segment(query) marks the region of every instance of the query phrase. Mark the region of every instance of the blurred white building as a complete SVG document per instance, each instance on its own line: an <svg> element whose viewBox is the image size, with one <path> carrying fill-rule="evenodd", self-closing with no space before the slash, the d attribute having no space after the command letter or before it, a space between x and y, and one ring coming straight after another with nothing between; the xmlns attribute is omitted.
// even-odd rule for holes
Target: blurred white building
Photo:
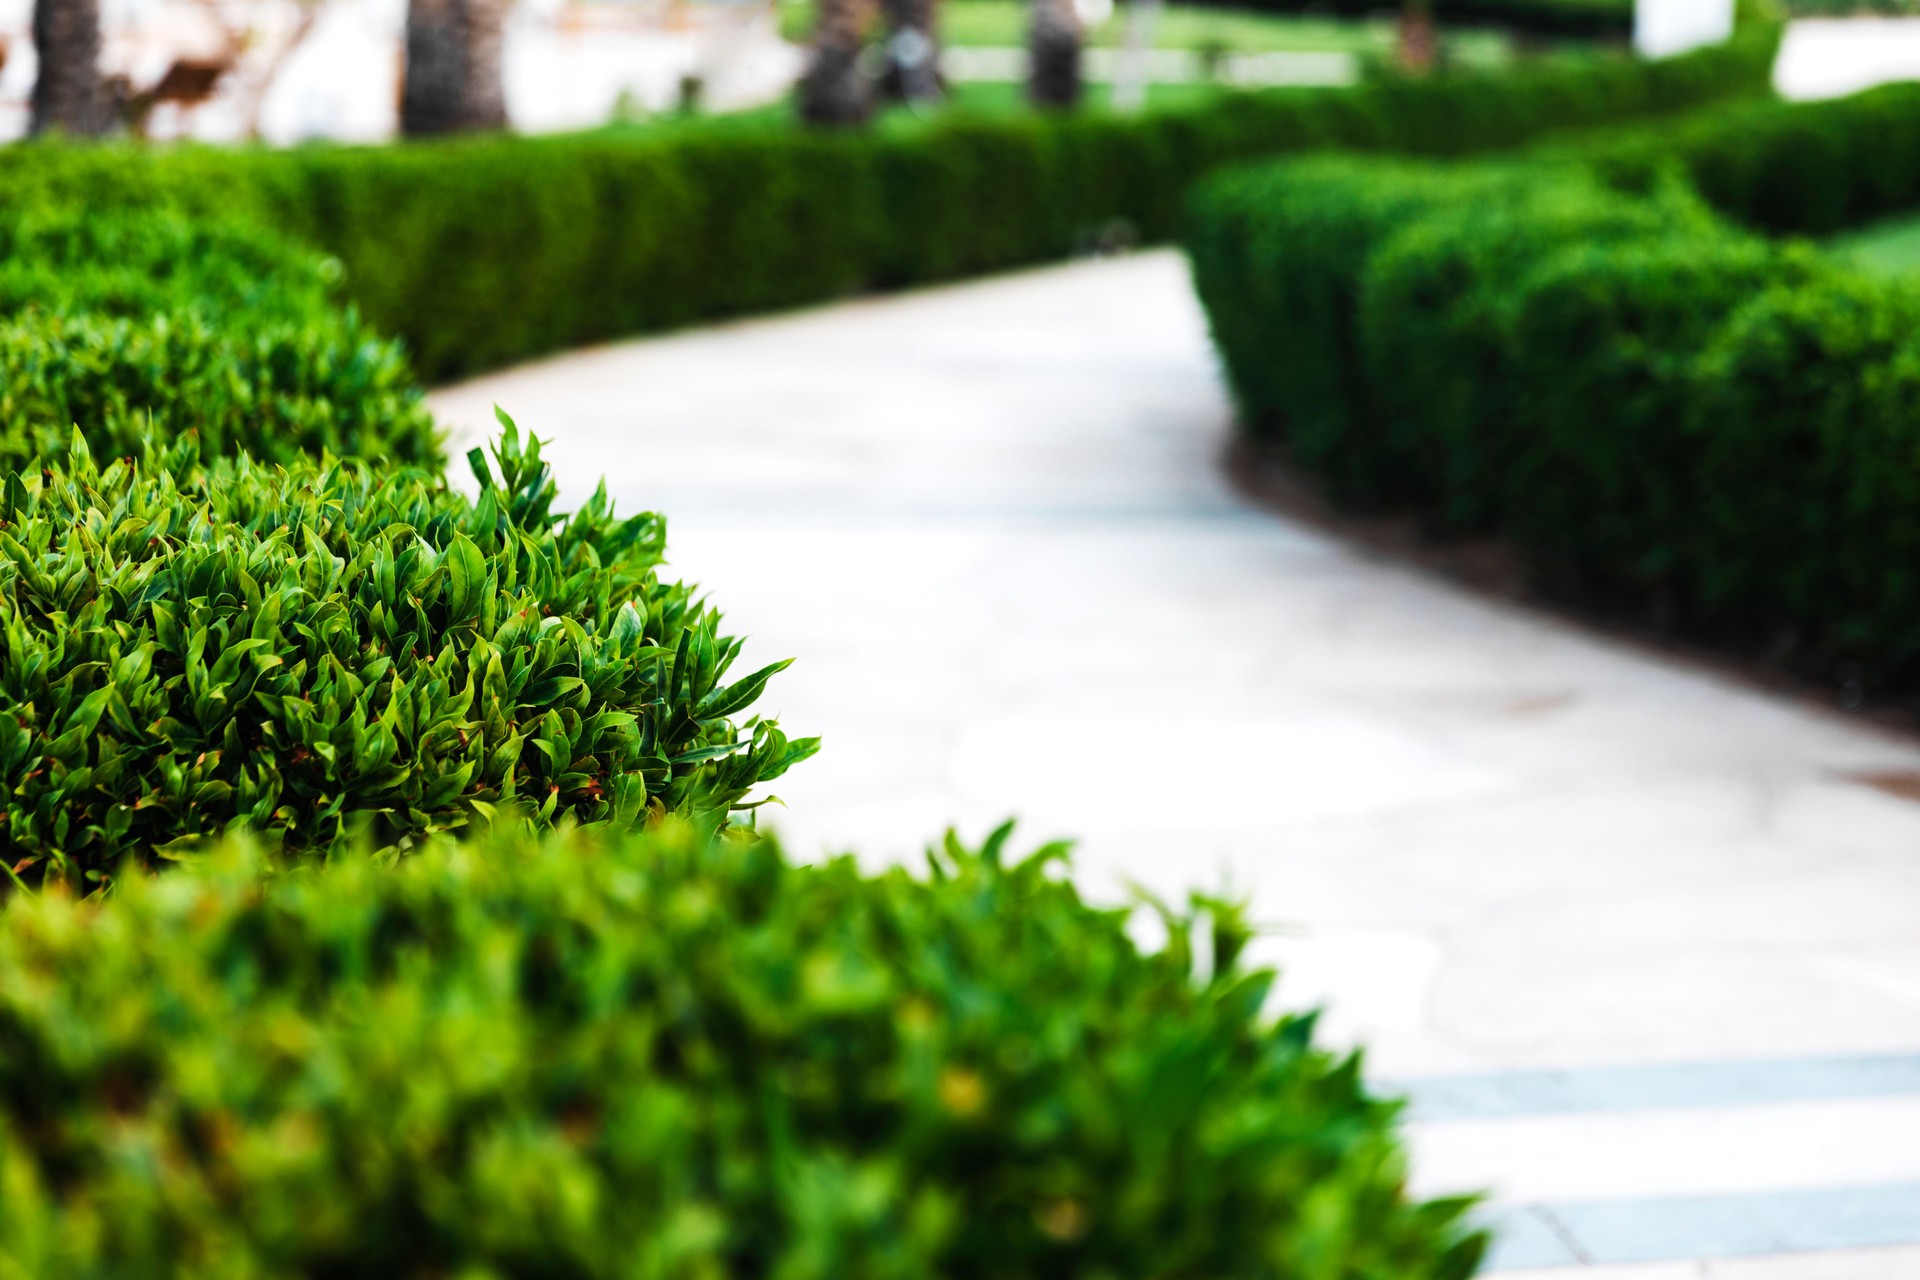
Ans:
<svg viewBox="0 0 1920 1280"><path fill-rule="evenodd" d="M396 132L406 0L103 0L103 75L124 77L134 92L153 89L177 66L176 84L224 65L210 97L191 106L161 101L147 120L148 135L230 141L255 136L281 146L317 138L375 142ZM504 56L505 89L511 122L524 133L595 127L622 113L664 111L678 102L686 79L698 80L703 103L722 110L772 100L785 92L799 72L802 52L779 39L773 6L763 0L521 0L509 20ZM0 0L0 40L8 50L0 71L0 140L24 135L36 63L30 41L32 0Z"/></svg>

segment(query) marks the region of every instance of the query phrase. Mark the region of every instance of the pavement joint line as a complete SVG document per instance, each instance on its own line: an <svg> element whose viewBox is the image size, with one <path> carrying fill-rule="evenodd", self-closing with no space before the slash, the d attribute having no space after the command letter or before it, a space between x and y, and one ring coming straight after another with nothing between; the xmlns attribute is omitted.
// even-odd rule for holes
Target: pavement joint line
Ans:
<svg viewBox="0 0 1920 1280"><path fill-rule="evenodd" d="M1761 1256L1920 1244L1920 1183L1900 1183L1773 1192L1514 1205L1481 1212L1481 1223L1494 1229L1495 1239L1485 1268L1487 1272L1577 1265L1596 1266Z"/></svg>
<svg viewBox="0 0 1920 1280"><path fill-rule="evenodd" d="M1553 1115L1748 1106L1827 1100L1920 1095L1920 1052L1855 1056L1744 1060L1615 1067L1531 1070L1375 1080L1372 1087L1382 1093L1409 1097L1408 1120L1429 1124Z"/></svg>
<svg viewBox="0 0 1920 1280"><path fill-rule="evenodd" d="M1545 1205L1528 1206L1528 1210L1556 1238L1579 1265L1591 1266L1594 1260L1566 1225L1554 1213L1551 1208Z"/></svg>

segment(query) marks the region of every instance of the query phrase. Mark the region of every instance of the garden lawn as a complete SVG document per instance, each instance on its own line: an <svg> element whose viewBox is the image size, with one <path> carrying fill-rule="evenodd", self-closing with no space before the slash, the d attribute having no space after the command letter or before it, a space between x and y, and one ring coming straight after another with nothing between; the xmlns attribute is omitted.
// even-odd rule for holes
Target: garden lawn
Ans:
<svg viewBox="0 0 1920 1280"><path fill-rule="evenodd" d="M1162 9L1155 26L1153 46L1164 49L1211 50L1230 55L1281 51L1346 52L1365 58L1390 58L1396 45L1395 25L1390 19L1271 15L1239 10L1172 7ZM940 10L941 38L949 45L968 47L1019 47L1026 42L1028 7L1019 0L947 0ZM1448 54L1458 63L1478 67L1497 65L1511 57L1511 41L1503 31L1461 28L1444 34ZM812 26L813 5L807 0L782 0L781 29L789 39L805 40ZM1125 37L1125 13L1116 6L1112 16L1088 30L1089 44L1118 47Z"/></svg>

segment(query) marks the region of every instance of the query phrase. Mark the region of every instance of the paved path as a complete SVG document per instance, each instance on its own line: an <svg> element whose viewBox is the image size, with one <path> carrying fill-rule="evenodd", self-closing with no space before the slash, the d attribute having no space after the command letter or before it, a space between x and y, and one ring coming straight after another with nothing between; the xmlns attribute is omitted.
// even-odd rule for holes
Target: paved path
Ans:
<svg viewBox="0 0 1920 1280"><path fill-rule="evenodd" d="M950 821L975 836L1012 811L1030 838L1079 835L1081 876L1095 892L1229 886L1252 895L1290 1002L1327 1001L1331 1035L1370 1044L1370 1070L1415 1092L1416 1182L1426 1190L1491 1187L1507 1226L1500 1267L1649 1262L1653 1268L1567 1272L1612 1280L1891 1280L1920 1272L1920 806L1855 779L1920 768L1915 746L1461 591L1246 505L1220 476L1231 416L1179 259L1159 252L588 351L439 393L442 419L472 431L497 401L552 443L563 489L582 496L602 473L620 504L668 511L675 568L709 585L756 658L799 655L768 699L790 729L825 735L824 754L777 786L792 808L778 822L800 851L856 846L873 858L907 856Z"/></svg>

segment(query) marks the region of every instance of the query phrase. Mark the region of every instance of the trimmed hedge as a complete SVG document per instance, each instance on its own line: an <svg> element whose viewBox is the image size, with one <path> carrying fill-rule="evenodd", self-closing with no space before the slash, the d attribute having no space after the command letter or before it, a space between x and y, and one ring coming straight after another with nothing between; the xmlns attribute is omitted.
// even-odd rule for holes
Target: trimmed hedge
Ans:
<svg viewBox="0 0 1920 1280"><path fill-rule="evenodd" d="M1852 680L1904 685L1920 677L1920 378L1920 294L1858 273L1804 245L1774 243L1719 221L1689 192L1669 185L1642 197L1611 189L1575 165L1496 170L1344 160L1273 165L1220 177L1196 199L1188 241L1195 274L1248 428L1272 434L1347 499L1416 509L1442 531L1501 534L1528 552L1543 583L1586 599L1639 602L1680 624Z"/></svg>
<svg viewBox="0 0 1920 1280"><path fill-rule="evenodd" d="M302 322L328 309L341 275L340 263L296 249L274 235L244 225L158 210L133 213L34 209L0 221L0 317L28 311L144 318L158 313L191 314L211 322Z"/></svg>
<svg viewBox="0 0 1920 1280"><path fill-rule="evenodd" d="M869 288L916 284L1062 258L1117 221L1148 241L1174 234L1184 191L1195 178L1225 162L1280 152L1336 148L1455 154L1519 145L1547 134L1765 92L1778 32L1754 29L1729 45L1653 64L1594 55L1497 76L1386 82L1348 90L1250 92L1134 116L982 117L834 135L716 120L687 128L530 139L478 139L378 148L307 147L285 152L147 151L34 145L0 151L0 206L168 207L249 217L337 256L353 296L376 327L404 338L427 378L443 378L613 336L810 302Z"/></svg>
<svg viewBox="0 0 1920 1280"><path fill-rule="evenodd" d="M25 466L46 455L59 456L76 424L102 455L135 453L149 431L170 442L194 432L210 457L244 451L262 460L285 461L327 453L439 464L437 436L405 355L333 302L340 264L293 248L262 231L159 211L72 214L32 210L0 221L0 465Z"/></svg>
<svg viewBox="0 0 1920 1280"><path fill-rule="evenodd" d="M803 869L758 839L703 840L672 824L627 838L501 834L383 866L358 858L263 884L261 862L233 846L168 877L130 878L103 901L52 893L15 899L0 923L0 1271L41 1280L205 1276L774 1276L800 1280L1192 1275L1465 1280L1485 1243L1461 1224L1462 1202L1409 1203L1393 1105L1366 1096L1356 1060L1312 1047L1312 1018L1263 1016L1271 978L1237 963L1247 932L1224 907L1169 917L1171 942L1155 954L1137 949L1119 912L1089 908L1051 868L1059 848L1008 861L1002 831L977 852L949 840L921 879L897 869L869 877L847 858Z"/></svg>
<svg viewBox="0 0 1920 1280"><path fill-rule="evenodd" d="M1627 191L1645 191L1669 175L1681 175L1709 204L1734 221L1773 234L1825 234L1920 207L1920 84L1890 84L1850 97L1809 103L1753 102L1663 124L1660 129L1629 129L1567 145L1565 155L1601 174L1609 183Z"/></svg>
<svg viewBox="0 0 1920 1280"><path fill-rule="evenodd" d="M566 819L626 826L670 811L721 821L752 789L812 752L814 740L789 741L770 720L734 723L783 663L723 684L740 643L718 635L718 616L685 585L658 580L665 524L652 514L616 519L602 492L569 516L551 511L555 490L534 440L523 446L510 422L495 451L498 473L473 451L482 494L474 503L425 473L323 459L270 468L242 456L203 466L193 441L100 467L77 434L70 458L41 472L8 472L0 505L0 780L8 794L0 856L16 881L102 882L126 859L162 858L244 825L294 856L322 855L359 840L396 850L512 802L546 823Z"/></svg>
<svg viewBox="0 0 1920 1280"><path fill-rule="evenodd" d="M209 459L246 453L264 461L286 463L329 454L438 466L441 456L438 434L410 366L396 345L373 336L351 316L322 314L305 323L208 323L191 308L134 319L36 314L0 323L0 467L31 467L44 457L60 457L77 424L93 449L107 456L136 454L150 432L162 440L196 439Z"/></svg>

